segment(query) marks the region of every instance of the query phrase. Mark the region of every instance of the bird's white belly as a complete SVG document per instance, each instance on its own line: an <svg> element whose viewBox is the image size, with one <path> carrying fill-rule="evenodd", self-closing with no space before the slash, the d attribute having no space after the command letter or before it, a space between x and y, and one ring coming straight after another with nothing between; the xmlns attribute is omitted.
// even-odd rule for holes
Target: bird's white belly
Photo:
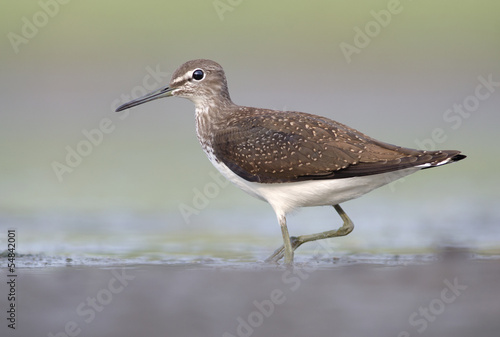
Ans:
<svg viewBox="0 0 500 337"><path fill-rule="evenodd" d="M230 170L224 163L216 161L212 154L207 153L208 157L217 169L230 181L238 187L253 196L270 203L274 210L278 213L286 214L300 207L333 205L341 203L361 196L379 187L420 170L420 168L410 168L398 171L374 175L358 177L338 179L333 179L313 180L298 182L267 184L250 182L240 177Z"/></svg>

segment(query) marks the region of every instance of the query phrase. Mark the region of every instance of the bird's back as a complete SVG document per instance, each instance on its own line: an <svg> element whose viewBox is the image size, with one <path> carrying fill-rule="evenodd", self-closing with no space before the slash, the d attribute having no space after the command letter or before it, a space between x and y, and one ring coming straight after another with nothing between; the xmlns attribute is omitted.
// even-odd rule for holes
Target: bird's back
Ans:
<svg viewBox="0 0 500 337"><path fill-rule="evenodd" d="M465 158L459 151L424 151L401 147L378 141L352 128L324 117L300 112L287 112L246 107L237 107L222 119L216 122L217 126L212 132L211 143L215 156L239 176L248 181L264 183L277 183L324 179L336 179L377 174L400 170L411 167L419 167L424 168L437 166Z"/></svg>

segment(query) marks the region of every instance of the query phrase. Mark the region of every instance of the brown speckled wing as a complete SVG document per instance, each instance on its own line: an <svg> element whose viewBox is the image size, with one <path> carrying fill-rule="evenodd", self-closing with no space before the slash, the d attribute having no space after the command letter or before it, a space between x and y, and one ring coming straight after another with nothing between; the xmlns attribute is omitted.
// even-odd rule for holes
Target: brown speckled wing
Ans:
<svg viewBox="0 0 500 337"><path fill-rule="evenodd" d="M459 151L441 151L429 152L403 148L380 142L344 125L323 117L297 112L284 112L242 107L226 121L226 125L212 135L212 144L215 156L239 176L249 181L265 183L290 182L319 179L333 179L378 174L402 169L428 163L438 163L447 158L457 155Z"/></svg>

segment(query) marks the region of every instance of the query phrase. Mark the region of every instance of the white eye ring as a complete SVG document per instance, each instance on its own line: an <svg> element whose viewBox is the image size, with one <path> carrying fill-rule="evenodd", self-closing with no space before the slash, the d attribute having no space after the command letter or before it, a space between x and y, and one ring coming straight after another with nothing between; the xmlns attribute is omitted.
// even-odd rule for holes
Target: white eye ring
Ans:
<svg viewBox="0 0 500 337"><path fill-rule="evenodd" d="M205 77L205 73L202 69L198 68L194 70L192 74L192 79L194 79L196 81L200 81L204 79Z"/></svg>

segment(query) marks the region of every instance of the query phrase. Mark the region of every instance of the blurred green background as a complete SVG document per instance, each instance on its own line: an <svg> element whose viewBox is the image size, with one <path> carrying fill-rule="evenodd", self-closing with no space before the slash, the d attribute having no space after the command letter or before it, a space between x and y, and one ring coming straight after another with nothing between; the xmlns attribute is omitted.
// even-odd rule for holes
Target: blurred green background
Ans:
<svg viewBox="0 0 500 337"><path fill-rule="evenodd" d="M178 252L176 242L188 239L212 242L218 251L248 250L245 243L280 244L280 231L270 207L231 186L220 187L212 176L216 172L199 147L194 129L194 109L191 102L174 98L157 101L120 114L113 111L116 106L144 92L167 84L173 71L185 61L197 58L212 58L225 68L232 98L237 104L322 114L381 140L412 148L422 144L463 151L469 158L458 164L419 173L345 205L358 228L352 235L335 242L349 249L386 249L419 248L448 241L483 249L494 249L500 246L498 127L499 123L500 87L496 85L487 99L481 99L467 117L445 112L456 104L470 103L481 78L500 82L500 4L496 1L402 1L393 8L394 1L177 1L68 1L5 1L0 12L1 108L0 133L0 229L15 227L19 233L20 247L33 252L109 253L145 249ZM290 230L294 235L325 229L339 221L331 208L305 210L290 219ZM53 165L66 165L68 151L79 149L87 154L68 172L57 175ZM85 147L85 131L95 135L95 144ZM111 131L96 137L101 123L107 123ZM349 44L358 50L347 57L341 48ZM197 211L189 216L180 212L187 206ZM438 140L430 140L438 127Z"/></svg>

